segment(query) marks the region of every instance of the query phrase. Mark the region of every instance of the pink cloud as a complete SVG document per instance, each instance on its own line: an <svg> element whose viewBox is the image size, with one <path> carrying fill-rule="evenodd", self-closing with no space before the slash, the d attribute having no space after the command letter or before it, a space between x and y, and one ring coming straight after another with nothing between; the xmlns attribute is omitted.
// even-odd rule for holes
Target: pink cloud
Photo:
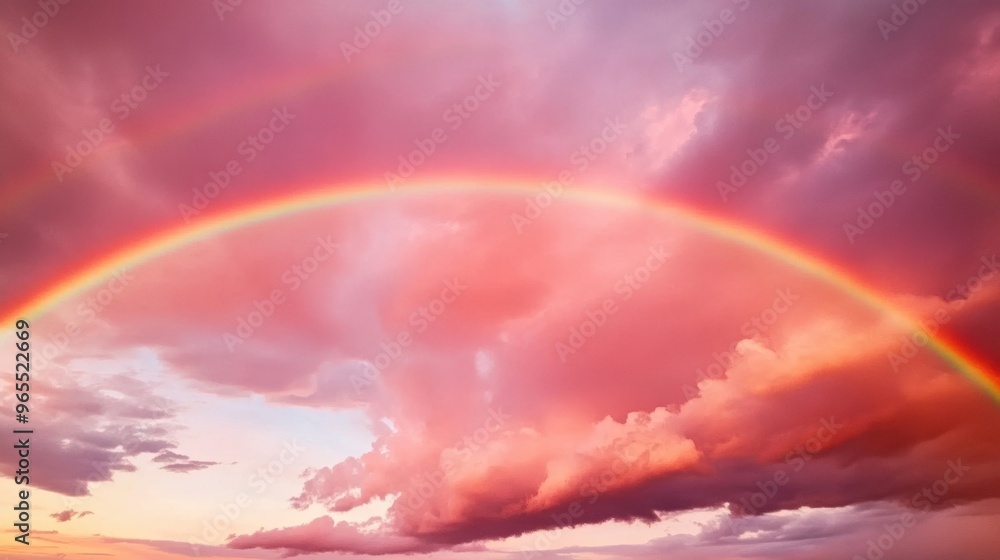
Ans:
<svg viewBox="0 0 1000 560"><path fill-rule="evenodd" d="M182 333L201 332L200 344L163 357L172 368L214 390L265 393L273 402L323 407L366 406L374 423L391 420L367 453L312 470L291 506L347 512L380 498L392 501L389 513L375 532L323 517L301 528L268 530L235 538L233 546L315 551L421 552L556 527L568 513L576 524L658 519L659 514L744 503L780 468L788 472L788 485L751 513L887 501L909 503L913 494L938 478L949 461L961 460L973 469L946 504L997 497L996 452L980 443L994 438L995 408L926 350L894 373L887 357L910 334L820 279L698 232L630 212L618 214L565 199L523 236L511 236L509 216L521 202L490 196L316 212L294 226L278 223L217 239L212 248L176 253L135 271L135 282L105 317L116 329L102 333L98 348L145 346L179 348ZM315 223L335 224L343 218L355 225L337 236L340 252L293 291L280 277L316 245ZM898 304L926 317L946 308L957 330L981 309L995 308L999 288L990 284L961 304L934 298L901 299ZM289 295L232 355L221 336L277 286ZM249 270L237 290L191 300L216 270ZM559 349L608 299L616 306L578 349L561 355ZM283 355L270 353L302 324L315 325L294 343L299 366L272 380ZM413 338L376 376L354 383L401 332ZM372 224L383 224L390 214L396 231L414 231L399 245L382 243ZM196 267L204 274L181 276L164 292L156 280L162 271ZM366 305L340 296L365 285L372 303ZM431 322L410 318L443 295ZM721 361L726 374L699 378L696 372ZM217 367L247 352L240 369ZM726 273L738 269L743 282L733 286ZM274 254L260 252L263 237Z"/></svg>
<svg viewBox="0 0 1000 560"><path fill-rule="evenodd" d="M140 347L155 354L173 379L234 399L261 394L270 406L365 410L377 435L370 450L331 464L313 465L289 507L329 511L306 525L282 529L283 522L231 541L234 548L366 554L478 553L482 542L574 523L654 522L665 514L728 505L739 515L779 470L789 476L779 491L746 517L766 552L816 537L847 557L857 550L843 539L870 533L849 516L881 523L960 460L971 469L930 512L929 534L947 535L952 508L990 508L1000 492L996 407L927 348L897 366L888 359L913 335L819 278L678 222L559 197L519 234L510 217L525 212L525 197L478 193L475 180L466 195L392 196L261 223L195 242L130 270L135 278L97 315L79 312L90 291L37 316L39 351L73 324L81 329L46 364L36 363L39 440L33 447L39 488L78 497L148 457L162 469L184 474L217 464L178 453L178 410L151 385L127 374L99 382L75 359L118 356ZM552 4L501 3L456 9L435 3L411 4L354 59L342 60L341 47L371 15L368 9L322 3L241 5L221 22L210 7L118 5L65 10L25 46L1 53L0 128L9 156L0 168L0 255L14 272L0 275L7 312L55 278L148 234L184 225L179 209L235 158L241 165L205 213L317 185L377 184L440 126L448 136L400 188L454 176L508 177L537 186L569 172L565 193L594 182L615 193L675 201L779 235L875 285L896 304L926 319L945 313L941 332L997 370L997 276L962 295L1000 243L996 217L998 9L992 2L927 3L888 39L877 24L894 10L888 1L815 6L730 2L578 6L570 18L552 23ZM722 201L716 185L767 141L819 84L834 92L732 196ZM51 168L106 117L116 124L94 155L59 181ZM673 56L726 7L739 13L681 72ZM242 142L286 106L296 116L252 162L237 150ZM848 238L843 229L898 179L908 187L860 237ZM915 180L904 165L931 145L939 127L952 127L960 138ZM142 81L150 64L170 74L122 120L112 104ZM498 80L496 91L454 129L443 115L473 92L484 74ZM609 119L620 119L624 130L597 159L581 155ZM381 499L391 503L387 517L365 526L336 518ZM336 247L308 279L288 275L329 239ZM766 514L809 507L853 510L789 522ZM33 8L10 5L0 12L0 30L17 30ZM669 539L620 553L656 557L687 542ZM990 514L977 511L975 532L959 555L971 556ZM273 312L257 328L243 326L270 304ZM639 286L632 283L645 263L660 263ZM708 531L698 538L726 547L725 537ZM0 459L5 475L17 469L9 453ZM928 553L914 544L900 546L915 558Z"/></svg>

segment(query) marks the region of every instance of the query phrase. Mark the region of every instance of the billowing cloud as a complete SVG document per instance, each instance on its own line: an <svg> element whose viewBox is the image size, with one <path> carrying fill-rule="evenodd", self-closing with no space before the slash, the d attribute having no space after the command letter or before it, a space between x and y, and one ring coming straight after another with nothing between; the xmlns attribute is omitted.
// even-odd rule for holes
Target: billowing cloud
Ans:
<svg viewBox="0 0 1000 560"><path fill-rule="evenodd" d="M168 538L225 525L230 549L211 549L220 557L273 557L280 554L502 558L526 542L542 542L536 557L820 558L859 555L903 514L917 515L922 528L892 542L893 553L913 557L997 555L990 526L1000 515L1000 411L970 376L997 380L1000 297L996 88L1000 79L1000 10L993 1L780 3L758 0L671 3L502 2L457 8L437 2L355 6L320 2L146 6L118 2L83 10L64 4L31 34L35 4L5 4L0 23L11 49L1 49L0 130L9 154L0 168L0 308L28 316L31 326L31 484L42 492L96 501L44 512L58 521L76 520L118 494L125 478L155 494L161 475L211 487L215 494L176 516L191 524ZM242 205L325 187L329 192L365 184L384 192L285 216L261 215L217 233L192 237L42 308L21 305L62 278L150 236L175 234ZM328 445L288 464L247 460L260 454L248 417L294 435L304 415L318 418ZM636 527L659 528L693 512L708 519L700 529L635 541ZM136 554L192 555L183 543L126 538L113 542ZM240 486L273 463L300 479ZM251 519L270 499L287 505L259 527ZM977 373L932 342L933 335L982 368ZM364 419L364 430L328 419L346 410ZM17 456L0 455L0 471L14 476ZM836 277L808 266L815 257L843 273ZM570 526L614 537L599 545ZM766 232L781 244L763 244L746 231ZM889 308L914 316L920 324L900 323ZM216 404L222 410L207 423L198 412ZM965 519L961 540L943 537ZM847 276L881 295L861 294ZM13 389L0 402L12 411Z"/></svg>

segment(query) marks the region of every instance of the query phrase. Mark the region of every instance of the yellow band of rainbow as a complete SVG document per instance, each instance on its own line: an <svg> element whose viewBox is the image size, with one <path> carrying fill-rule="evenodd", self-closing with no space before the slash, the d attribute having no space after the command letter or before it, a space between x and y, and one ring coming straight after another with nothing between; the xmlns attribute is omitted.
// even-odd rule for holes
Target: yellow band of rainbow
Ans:
<svg viewBox="0 0 1000 560"><path fill-rule="evenodd" d="M226 209L154 234L129 244L68 273L2 312L0 325L10 325L20 318L29 318L45 312L63 300L96 285L120 269L133 267L197 240L251 225L315 209L389 197L400 199L434 195L438 196L476 193L530 196L540 193L536 185L525 182L474 179L438 181L408 186L394 193L381 184L368 184L349 187L321 186L273 196ZM895 306L886 296L849 273L778 238L700 209L654 198L642 197L604 189L584 188L566 188L560 196L579 201L597 203L611 208L641 210L677 220L698 230L773 257L805 273L812 275L841 290L859 302L885 315L905 328L918 329L915 318ZM929 335L928 347L954 369L987 394L995 403L1000 404L1000 379L970 353L941 335Z"/></svg>

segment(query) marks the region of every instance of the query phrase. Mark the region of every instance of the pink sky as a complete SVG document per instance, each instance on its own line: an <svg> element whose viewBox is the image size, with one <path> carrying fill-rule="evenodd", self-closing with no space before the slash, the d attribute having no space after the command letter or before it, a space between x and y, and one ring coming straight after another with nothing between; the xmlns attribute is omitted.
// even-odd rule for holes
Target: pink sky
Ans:
<svg viewBox="0 0 1000 560"><path fill-rule="evenodd" d="M892 307L948 339L996 380L1000 361L1000 213L996 97L1000 79L1000 9L989 2L641 2L501 1L457 6L436 2L230 4L10 2L1 7L0 129L6 154L0 167L0 308L32 322L32 545L20 545L6 518L0 553L18 559L96 554L119 558L433 557L460 560L673 558L996 558L1000 499L1000 412L995 401L931 348L907 348L924 334L886 313ZM320 189L336 192L362 186L371 194L185 239L169 251L130 262L44 308L22 309L19 304L69 273L161 232L183 232L231 209ZM788 249L821 261L882 294L879 307L808 267ZM783 240L784 259L757 243L726 237L695 214ZM3 504L16 497L16 454L0 452ZM13 429L13 376L4 376L4 427ZM14 325L5 325L3 361L14 364Z"/></svg>

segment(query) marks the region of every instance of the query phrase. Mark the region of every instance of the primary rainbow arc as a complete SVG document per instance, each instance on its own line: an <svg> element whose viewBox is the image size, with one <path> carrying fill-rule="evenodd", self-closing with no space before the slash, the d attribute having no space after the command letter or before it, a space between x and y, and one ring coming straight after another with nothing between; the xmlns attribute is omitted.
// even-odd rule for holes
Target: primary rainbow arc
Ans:
<svg viewBox="0 0 1000 560"><path fill-rule="evenodd" d="M199 239L312 209L341 205L383 197L412 197L432 195L484 193L530 196L539 193L537 187L526 183L476 180L444 181L408 187L393 193L381 184L369 184L348 188L325 186L275 196L221 211L146 237L68 273L4 312L0 318L0 324L9 325L18 319L43 313L68 297L94 286L118 270L143 263ZM877 290L850 274L773 236L699 209L657 199L641 198L607 190L578 188L565 190L561 196L623 209L638 208L676 219L719 238L759 251L819 278L902 325L915 328L915 319L898 308ZM941 335L933 335L927 345L953 368L986 393L995 403L1000 404L1000 379L970 353Z"/></svg>

